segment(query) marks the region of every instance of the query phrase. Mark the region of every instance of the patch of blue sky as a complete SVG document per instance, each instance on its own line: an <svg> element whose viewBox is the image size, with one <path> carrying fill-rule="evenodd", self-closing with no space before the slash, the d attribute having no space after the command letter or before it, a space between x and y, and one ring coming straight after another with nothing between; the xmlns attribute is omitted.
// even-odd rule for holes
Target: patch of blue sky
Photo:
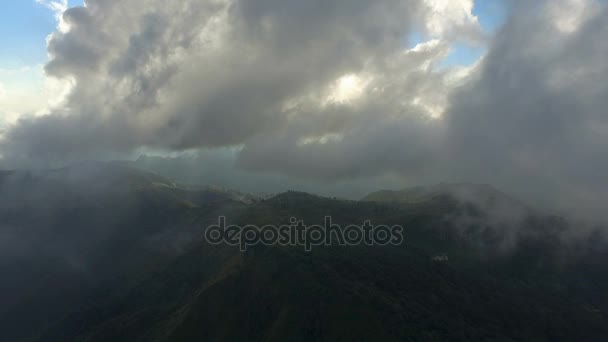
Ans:
<svg viewBox="0 0 608 342"><path fill-rule="evenodd" d="M505 0L477 0L474 5L473 14L477 16L480 24L484 31L489 34L496 32L506 20L507 14L507 5ZM440 67L467 66L471 65L478 61L486 52L486 48L462 42L457 42L452 45L449 55L440 63Z"/></svg>
<svg viewBox="0 0 608 342"><path fill-rule="evenodd" d="M485 54L486 48L481 46L469 44L464 42L456 42L452 44L449 54L438 65L439 67L444 68L456 66L466 66L474 64L477 61ZM412 48L419 44L429 41L431 38L425 36L418 31L413 31L408 37L408 46Z"/></svg>
<svg viewBox="0 0 608 342"><path fill-rule="evenodd" d="M428 40L420 31L416 30L415 30L410 33L410 34L408 38L408 47L412 48L419 44L423 43Z"/></svg>
<svg viewBox="0 0 608 342"><path fill-rule="evenodd" d="M445 68L459 66L468 66L473 64L479 60L486 52L486 48L481 46L476 46L464 43L456 42L451 46L451 50L447 57L439 64L440 67Z"/></svg>
<svg viewBox="0 0 608 342"><path fill-rule="evenodd" d="M34 0L4 0L2 6L2 11L0 11L0 69L15 69L45 63L47 59L46 42L47 36L55 30L57 25L55 15L52 10ZM79 6L83 6L83 0L70 0L68 3L70 7Z"/></svg>
<svg viewBox="0 0 608 342"><path fill-rule="evenodd" d="M506 20L507 14L507 6L505 0L477 0L472 13L477 16L480 24L484 31L489 34L496 32ZM486 47L475 45L464 42L455 42L451 47L451 51L445 59L439 63L439 67L444 68L459 66L470 66L479 60L486 52ZM413 33L410 38L410 44L414 43L417 44L423 41L420 33Z"/></svg>
<svg viewBox="0 0 608 342"><path fill-rule="evenodd" d="M473 14L477 16L480 24L485 31L489 33L495 32L506 20L508 10L505 0L476 0L474 5Z"/></svg>

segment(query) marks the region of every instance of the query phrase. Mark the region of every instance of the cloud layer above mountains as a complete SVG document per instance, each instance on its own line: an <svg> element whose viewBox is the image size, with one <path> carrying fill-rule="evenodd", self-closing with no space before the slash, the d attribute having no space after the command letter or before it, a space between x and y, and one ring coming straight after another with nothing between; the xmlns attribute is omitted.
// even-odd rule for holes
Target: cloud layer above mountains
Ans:
<svg viewBox="0 0 608 342"><path fill-rule="evenodd" d="M175 151L226 148L236 150L235 167L254 172L271 172L298 178L332 181L397 176L409 185L422 180L485 181L535 198L556 199L557 204L577 203L581 213L601 213L601 203L608 201L608 156L608 82L608 13L604 2L588 0L510 1L506 23L495 33L484 32L473 12L473 0L378 0L297 1L293 0L186 0L171 4L158 0L86 0L86 7L68 8L47 46L52 60L46 65L47 76L69 81L72 90L61 103L42 116L24 116L3 134L0 149L6 163L54 163L129 153L140 150ZM487 53L476 65L450 68L440 66L456 42L486 47ZM429 39L413 47L407 39L414 31Z"/></svg>

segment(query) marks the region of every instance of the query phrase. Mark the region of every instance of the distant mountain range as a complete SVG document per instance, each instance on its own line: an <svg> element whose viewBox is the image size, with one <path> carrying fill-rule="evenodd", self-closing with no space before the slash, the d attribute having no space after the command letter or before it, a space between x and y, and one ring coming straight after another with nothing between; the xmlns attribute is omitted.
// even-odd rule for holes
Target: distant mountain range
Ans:
<svg viewBox="0 0 608 342"><path fill-rule="evenodd" d="M56 170L0 171L0 341L441 341L604 341L608 333L608 243L605 228L575 225L564 218L543 214L487 185L451 184L372 193L359 201L338 200L292 191L264 198L215 187L185 185L123 163L86 163ZM235 246L208 244L203 238L205 229L222 215L234 224L287 224L292 216L311 224L321 223L327 215L343 227L369 220L376 224L405 226L405 242L399 246L319 246L307 253L301 246L256 246L242 254Z"/></svg>

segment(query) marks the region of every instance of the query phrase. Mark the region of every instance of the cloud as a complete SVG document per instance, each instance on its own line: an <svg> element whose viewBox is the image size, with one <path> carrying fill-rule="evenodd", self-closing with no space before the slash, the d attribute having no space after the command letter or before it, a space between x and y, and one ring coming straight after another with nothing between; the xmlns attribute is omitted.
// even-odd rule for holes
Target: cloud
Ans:
<svg viewBox="0 0 608 342"><path fill-rule="evenodd" d="M64 12L68 9L68 0L58 0L60 1L52 0L36 0L37 3L42 5L46 7L52 11L55 15L57 19L58 23L61 23L61 17Z"/></svg>
<svg viewBox="0 0 608 342"><path fill-rule="evenodd" d="M56 13L59 14L63 13L68 7L68 1L66 0L57 1L51 0L36 0L36 2L50 9Z"/></svg>
<svg viewBox="0 0 608 342"><path fill-rule="evenodd" d="M426 7L426 16L423 17L424 22L423 24L424 30L430 37L448 37L452 39L461 40L476 44L482 43L485 39L485 34L480 26L478 18L473 14L474 0L423 0Z"/></svg>
<svg viewBox="0 0 608 342"><path fill-rule="evenodd" d="M63 162L148 149L170 151L229 148L235 151L234 162L241 169L326 182L394 176L410 184L422 181L467 181L496 184L506 190L566 207L577 202L580 213L600 213L608 191L604 177L608 164L603 146L608 146L607 91L607 5L592 0L512 1L506 24L490 37L484 33L472 12L474 1L388 0L377 1L347 0L312 2L289 0L246 0L184 1L170 6L160 0L89 0L86 7L67 9L61 19L69 29L56 31L49 40L50 62L44 67L48 75L74 84L64 103L42 117L23 118L7 131L0 147L7 160ZM448 55L455 41L487 45L487 54L473 66L448 68L437 66ZM411 32L423 32L430 39L410 49L406 43Z"/></svg>
<svg viewBox="0 0 608 342"><path fill-rule="evenodd" d="M371 75L366 83L364 95L350 102L325 104L314 97L304 99L298 102L286 128L259 136L244 146L238 160L239 165L251 170L281 172L306 178L336 179L373 176L386 173L415 174L423 173L430 164L442 139L444 127L443 120L433 118L441 114L445 108L452 71L437 71L431 67L432 62L441 59L448 51L449 45L433 42L408 50L400 51L386 57L376 65L360 71L362 75Z"/></svg>
<svg viewBox="0 0 608 342"><path fill-rule="evenodd" d="M308 106L307 110L318 110L311 105L320 102L319 89L326 89L346 75L398 67L428 68L429 61L417 60L418 65L410 64L416 59L404 51L404 39L414 23L413 17L424 12L420 2L389 0L375 2L342 0L324 3L262 0L248 1L187 1L168 7L164 1L141 1L125 3L121 1L88 1L87 6L67 9L61 18L70 29L53 33L48 45L51 61L44 67L49 76L72 80L75 85L65 107L42 119L21 121L8 135L3 149L13 154L38 155L51 159L60 158L73 159L104 151L129 150L143 146L173 150L209 147L245 145L260 135L285 131L293 120L297 106ZM417 56L433 58L433 52L421 52ZM62 134L63 129L79 132Z"/></svg>
<svg viewBox="0 0 608 342"><path fill-rule="evenodd" d="M16 69L0 69L0 84L4 89L0 92L5 95L0 97L0 135L6 126L14 123L20 118L42 115L48 113L57 107L62 105L62 102L71 86L70 82L44 77L43 65L29 66Z"/></svg>
<svg viewBox="0 0 608 342"><path fill-rule="evenodd" d="M49 113L53 108L61 105L66 95L70 90L72 83L68 80L62 80L45 77L43 65L29 65L10 69L0 68L0 140L8 126L13 124L21 118ZM35 0L37 3L49 9L54 13L58 23L58 29L62 29L62 15L68 8L68 1ZM6 96L9 91L11 96ZM4 151L0 151L1 156Z"/></svg>
<svg viewBox="0 0 608 342"><path fill-rule="evenodd" d="M608 13L606 7L592 1L578 1L579 13L590 13L575 26L563 27L564 13L558 16L551 14L556 2L544 2L535 6L519 3L514 8L515 13L495 39L482 65L478 79L452 95L451 107L447 116L449 150L443 164L461 178L490 181L503 187L584 215L605 216L603 206L606 202L608 186L604 176L608 170L605 148L608 144L608 118L606 114L608 87L605 81L608 74L608 61L604 58L608 52L608 44L604 38L608 32Z"/></svg>

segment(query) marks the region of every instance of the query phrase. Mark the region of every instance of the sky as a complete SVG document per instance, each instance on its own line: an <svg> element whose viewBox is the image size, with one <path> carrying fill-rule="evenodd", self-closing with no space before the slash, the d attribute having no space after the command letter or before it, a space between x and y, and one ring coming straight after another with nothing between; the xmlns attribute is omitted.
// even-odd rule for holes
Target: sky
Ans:
<svg viewBox="0 0 608 342"><path fill-rule="evenodd" d="M0 84L0 98L5 98L4 103L0 103L0 113L6 118L2 121L14 121L20 111L35 112L48 106L48 102L61 94L63 90L49 89L48 81L45 80L43 66L48 62L47 39L57 28L57 16L59 11L73 7L84 6L84 0L7 0L0 15ZM506 9L502 0L482 1L475 4L472 14L478 17L480 24L484 31L490 33L495 32L504 19ZM466 42L453 42L450 52L440 64L444 67L464 66L473 64L482 57L486 50L483 45L473 44ZM412 32L407 43L413 46L433 37L424 36L419 32ZM6 96L1 96L10 91L18 98L7 103ZM32 94L40 95L35 98Z"/></svg>
<svg viewBox="0 0 608 342"><path fill-rule="evenodd" d="M605 148L608 144L607 86L608 66L608 14L604 0L487 0L337 0L317 2L290 0L186 0L174 3L158 0L86 0L86 4L59 0L21 1L5 3L0 20L0 167L50 167L91 159L131 158L143 153L196 159L201 168L212 169L228 186L243 178L252 184L314 185L318 188L359 196L351 189L395 188L443 181L489 183L527 200L587 216L607 216L601 204L608 200L608 160Z"/></svg>
<svg viewBox="0 0 608 342"><path fill-rule="evenodd" d="M3 9L0 13L0 40L2 43L0 46L0 67L3 69L16 69L33 65L44 64L47 60L46 40L47 36L54 32L57 26L56 14L54 10L46 5L51 1L23 0L7 0L3 2ZM70 7L79 6L83 6L83 0L70 0L66 5Z"/></svg>
<svg viewBox="0 0 608 342"><path fill-rule="evenodd" d="M47 59L46 38L57 28L56 12L47 5L54 2L63 5L63 1L25 0L5 0L3 10L0 14L0 38L2 42L0 46L0 68L5 69L16 69L45 63ZM493 32L503 22L506 10L503 0L492 0L490 1L480 1L476 3L473 12L479 19L481 26L488 32ZM472 62L471 52L460 52L467 49L468 45L461 45L456 48L454 60L449 64L468 63ZM85 0L69 0L65 6L70 7L83 6Z"/></svg>
<svg viewBox="0 0 608 342"><path fill-rule="evenodd" d="M49 60L47 48L47 38L58 28L58 15L69 8L84 6L84 0L9 0L0 14L0 77L0 102L0 113L4 118L3 122L16 120L20 112L38 112L45 109L52 100L66 91L62 88L55 90L56 84L48 85L49 81L45 77L43 67ZM486 49L483 44L459 41L454 41L451 46L450 53L438 64L445 68L472 65L484 55ZM485 32L490 34L496 31L504 20L506 10L503 0L494 0L475 3L471 13L478 18L481 27ZM415 29L409 35L405 43L411 47L433 38ZM9 101L6 96L12 93L14 99Z"/></svg>

